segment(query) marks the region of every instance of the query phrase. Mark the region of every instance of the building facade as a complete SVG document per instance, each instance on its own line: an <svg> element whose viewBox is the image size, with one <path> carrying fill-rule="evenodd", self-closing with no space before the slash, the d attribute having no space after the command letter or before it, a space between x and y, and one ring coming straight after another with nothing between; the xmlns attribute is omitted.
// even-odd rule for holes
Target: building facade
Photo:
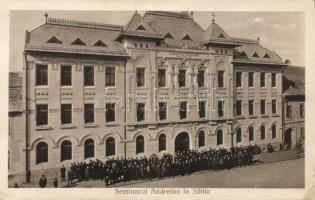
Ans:
<svg viewBox="0 0 315 200"><path fill-rule="evenodd" d="M31 32L26 32L24 62L25 93L27 98L26 109L26 153L25 170L37 174L48 169L56 169L62 165L69 166L71 162L79 162L96 158L102 160L114 157L133 157L154 154L160 155L167 152L172 154L176 151L191 149L196 150L254 144L258 144L264 149L269 142L277 149L282 141L282 72L285 65L276 53L264 47L256 40L237 38L228 35L213 19L206 31L202 29L188 12L170 12L148 11L142 17L136 12L126 25L122 26L50 18L46 18L46 23Z"/></svg>
<svg viewBox="0 0 315 200"><path fill-rule="evenodd" d="M283 91L284 89L283 96L284 122L284 129L283 142L286 148L294 148L298 146L304 146L305 132L305 69L302 67L292 66L288 66L283 72L283 86L284 84Z"/></svg>

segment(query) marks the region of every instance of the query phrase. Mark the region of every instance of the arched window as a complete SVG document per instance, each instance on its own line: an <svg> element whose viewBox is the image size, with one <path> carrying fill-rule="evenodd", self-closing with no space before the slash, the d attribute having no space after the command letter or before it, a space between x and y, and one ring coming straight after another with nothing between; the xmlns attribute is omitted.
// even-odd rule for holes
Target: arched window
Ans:
<svg viewBox="0 0 315 200"><path fill-rule="evenodd" d="M161 134L159 137L159 152L162 151L166 150L166 138L165 134Z"/></svg>
<svg viewBox="0 0 315 200"><path fill-rule="evenodd" d="M92 157L94 157L94 140L92 139L87 139L84 143L84 159Z"/></svg>
<svg viewBox="0 0 315 200"><path fill-rule="evenodd" d="M242 142L242 132L240 127L239 126L236 130L236 143Z"/></svg>
<svg viewBox="0 0 315 200"><path fill-rule="evenodd" d="M273 124L272 127L272 139L276 138L277 133L276 132L276 124Z"/></svg>
<svg viewBox="0 0 315 200"><path fill-rule="evenodd" d="M265 127L266 126L262 125L260 130L261 134L261 140L265 140Z"/></svg>
<svg viewBox="0 0 315 200"><path fill-rule="evenodd" d="M198 135L198 147L202 147L205 146L205 135L204 131L200 131Z"/></svg>
<svg viewBox="0 0 315 200"><path fill-rule="evenodd" d="M72 143L68 140L64 140L61 144L61 161L67 160L71 160L72 158Z"/></svg>
<svg viewBox="0 0 315 200"><path fill-rule="evenodd" d="M221 129L220 128L217 132L217 146L218 146L223 144L223 133Z"/></svg>
<svg viewBox="0 0 315 200"><path fill-rule="evenodd" d="M139 135L136 139L136 154L143 153L144 153L144 137L140 135L140 137Z"/></svg>
<svg viewBox="0 0 315 200"><path fill-rule="evenodd" d="M113 137L109 137L106 141L106 156L116 155L115 154L115 139Z"/></svg>
<svg viewBox="0 0 315 200"><path fill-rule="evenodd" d="M253 127L249 127L248 132L249 130L249 142L253 141L254 139L254 131Z"/></svg>
<svg viewBox="0 0 315 200"><path fill-rule="evenodd" d="M44 162L48 162L48 147L47 143L43 142L42 142L38 143L38 144L36 148L36 164L42 163Z"/></svg>

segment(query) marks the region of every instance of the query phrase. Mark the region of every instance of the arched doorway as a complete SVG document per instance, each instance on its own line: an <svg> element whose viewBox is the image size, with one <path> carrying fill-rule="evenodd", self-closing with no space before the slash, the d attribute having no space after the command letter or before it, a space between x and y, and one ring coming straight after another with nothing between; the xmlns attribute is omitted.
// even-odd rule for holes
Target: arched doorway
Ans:
<svg viewBox="0 0 315 200"><path fill-rule="evenodd" d="M292 129L290 128L286 130L284 134L284 144L287 145L288 145L289 149L291 147L292 143Z"/></svg>
<svg viewBox="0 0 315 200"><path fill-rule="evenodd" d="M175 152L180 151L184 151L189 150L189 137L187 133L185 132L181 132L183 133L178 134L175 139Z"/></svg>

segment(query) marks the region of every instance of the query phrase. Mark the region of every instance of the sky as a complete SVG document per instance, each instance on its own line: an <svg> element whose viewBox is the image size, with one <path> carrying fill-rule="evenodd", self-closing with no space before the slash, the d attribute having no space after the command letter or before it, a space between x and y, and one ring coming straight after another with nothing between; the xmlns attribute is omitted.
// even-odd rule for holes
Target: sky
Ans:
<svg viewBox="0 0 315 200"><path fill-rule="evenodd" d="M260 38L260 44L271 50L275 51L280 55L283 60L289 59L292 65L304 66L304 38L305 34L304 13L300 12L215 12L215 16L216 23L224 29L230 36L252 39ZM9 42L10 44L9 71L18 71L22 70L22 56L24 45L25 33L26 29L30 31L45 23L44 13L47 12L49 17L56 18L68 19L125 25L132 16L135 11L20 11L10 11L10 35ZM193 16L195 21L205 30L211 22L211 16L212 12L198 11L194 11ZM140 11L138 12L142 15L145 13Z"/></svg>

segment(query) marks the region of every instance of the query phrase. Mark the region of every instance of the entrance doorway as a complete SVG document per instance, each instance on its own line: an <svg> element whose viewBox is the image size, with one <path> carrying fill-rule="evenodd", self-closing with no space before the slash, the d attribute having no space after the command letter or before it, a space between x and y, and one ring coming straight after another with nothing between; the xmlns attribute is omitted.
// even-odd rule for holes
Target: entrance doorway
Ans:
<svg viewBox="0 0 315 200"><path fill-rule="evenodd" d="M284 144L288 146L288 148L291 148L292 142L292 129L290 128L286 130L284 136Z"/></svg>
<svg viewBox="0 0 315 200"><path fill-rule="evenodd" d="M185 132L181 132L183 133L178 134L176 138L175 139L175 152L180 151L185 151L189 150L189 137L187 133Z"/></svg>

